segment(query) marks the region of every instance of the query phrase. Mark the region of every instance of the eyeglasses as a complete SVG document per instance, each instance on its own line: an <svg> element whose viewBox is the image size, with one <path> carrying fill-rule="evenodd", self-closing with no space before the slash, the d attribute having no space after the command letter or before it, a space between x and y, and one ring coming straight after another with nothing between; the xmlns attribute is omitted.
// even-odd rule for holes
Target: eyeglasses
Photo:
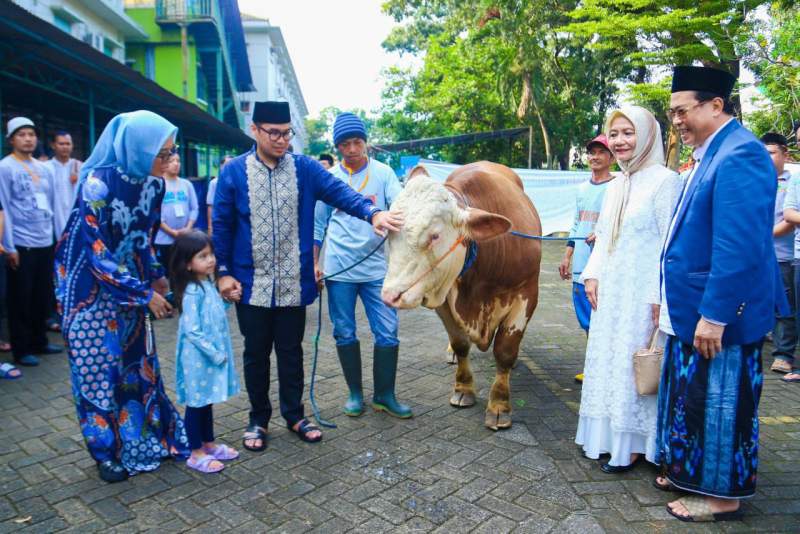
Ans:
<svg viewBox="0 0 800 534"><path fill-rule="evenodd" d="M170 149L164 150L159 151L156 157L162 161L166 161L172 156L177 154L179 150L179 145L175 144Z"/></svg>
<svg viewBox="0 0 800 534"><path fill-rule="evenodd" d="M269 139L274 142L282 138L287 141L290 141L295 135L294 129L290 129L283 131L275 129L266 130L256 123L256 128L260 131L268 135Z"/></svg>
<svg viewBox="0 0 800 534"><path fill-rule="evenodd" d="M670 109L667 112L667 116L671 123L675 118L683 120L688 116L689 111L704 104L709 101L701 101L689 106Z"/></svg>

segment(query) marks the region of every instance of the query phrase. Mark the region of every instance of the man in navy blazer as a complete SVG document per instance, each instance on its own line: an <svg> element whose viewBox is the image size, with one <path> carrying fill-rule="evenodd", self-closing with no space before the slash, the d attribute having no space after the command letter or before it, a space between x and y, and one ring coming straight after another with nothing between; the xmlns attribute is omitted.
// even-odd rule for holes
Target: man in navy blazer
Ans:
<svg viewBox="0 0 800 534"><path fill-rule="evenodd" d="M739 518L739 498L752 496L755 490L758 440L757 408L762 385L761 348L766 333L773 327L778 294L782 291L772 239L773 213L776 191L773 165L762 143L735 120L733 107L729 99L736 78L724 71L702 67L677 67L674 72L669 117L684 143L693 147L694 166L686 177L686 185L675 212L662 253L662 304L659 326L667 335L658 407L658 453L666 468L666 477L659 477L655 483L664 490L673 487L698 494L670 502L666 510L683 521L709 521Z"/></svg>

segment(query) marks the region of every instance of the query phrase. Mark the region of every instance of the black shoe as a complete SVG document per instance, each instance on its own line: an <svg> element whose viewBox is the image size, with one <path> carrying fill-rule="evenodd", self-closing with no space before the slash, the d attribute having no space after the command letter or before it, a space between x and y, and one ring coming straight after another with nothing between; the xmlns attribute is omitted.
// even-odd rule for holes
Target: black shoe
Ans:
<svg viewBox="0 0 800 534"><path fill-rule="evenodd" d="M64 351L64 347L62 345L52 344L48 344L39 351L36 351L37 354L43 354L47 355L60 353Z"/></svg>
<svg viewBox="0 0 800 534"><path fill-rule="evenodd" d="M604 472L610 474L617 474L621 473L626 472L634 468L642 459L642 455L639 455L636 460L625 466L611 466L606 462L601 464L600 469Z"/></svg>
<svg viewBox="0 0 800 534"><path fill-rule="evenodd" d="M109 460L97 463L99 475L101 479L109 483L121 482L128 479L129 477L128 471L118 462Z"/></svg>

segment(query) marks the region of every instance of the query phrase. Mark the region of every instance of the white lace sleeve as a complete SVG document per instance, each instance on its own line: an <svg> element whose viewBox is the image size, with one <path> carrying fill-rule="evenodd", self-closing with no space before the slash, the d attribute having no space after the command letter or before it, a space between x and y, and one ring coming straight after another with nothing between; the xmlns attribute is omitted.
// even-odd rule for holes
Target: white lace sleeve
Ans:
<svg viewBox="0 0 800 534"><path fill-rule="evenodd" d="M622 180L614 180L608 187L603 202L600 214L595 229L595 239L590 256L582 272L579 282L584 283L585 280L592 279L599 280L601 269L608 251L611 215L610 212L614 203L612 199L614 195L619 194L617 186Z"/></svg>
<svg viewBox="0 0 800 534"><path fill-rule="evenodd" d="M657 233L657 239L662 249L669 230L674 210L682 188L682 180L677 173L669 172L655 192L653 203L653 216ZM648 298L647 302L653 304L660 304L661 297L660 284L660 252L658 262L644 273L643 281L646 285Z"/></svg>

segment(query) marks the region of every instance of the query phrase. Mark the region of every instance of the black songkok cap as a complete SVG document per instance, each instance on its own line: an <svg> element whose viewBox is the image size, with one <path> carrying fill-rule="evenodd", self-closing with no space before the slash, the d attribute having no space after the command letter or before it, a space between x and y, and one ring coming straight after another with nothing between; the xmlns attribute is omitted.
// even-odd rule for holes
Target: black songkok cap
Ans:
<svg viewBox="0 0 800 534"><path fill-rule="evenodd" d="M674 93L684 91L695 91L711 93L727 100L730 96L737 78L728 72L717 69L707 67L687 66L676 66L673 72L672 87L671 92Z"/></svg>
<svg viewBox="0 0 800 534"><path fill-rule="evenodd" d="M770 132L763 135L760 139L763 144L768 145L779 145L777 146L787 147L788 143L786 137L781 134L773 132Z"/></svg>
<svg viewBox="0 0 800 534"><path fill-rule="evenodd" d="M252 119L253 123L287 124L291 122L290 108L288 102L269 101L263 102L255 102Z"/></svg>

